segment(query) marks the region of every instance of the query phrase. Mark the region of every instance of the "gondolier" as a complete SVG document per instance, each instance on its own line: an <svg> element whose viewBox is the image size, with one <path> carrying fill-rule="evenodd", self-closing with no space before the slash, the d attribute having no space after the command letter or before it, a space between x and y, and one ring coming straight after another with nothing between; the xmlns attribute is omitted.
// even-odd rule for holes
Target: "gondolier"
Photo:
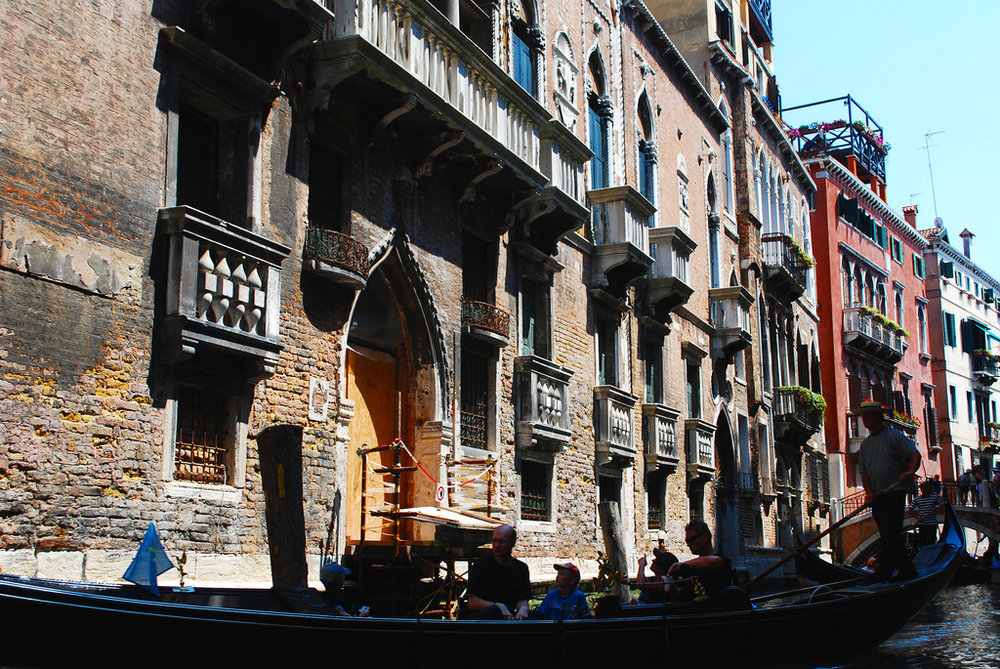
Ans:
<svg viewBox="0 0 1000 669"><path fill-rule="evenodd" d="M878 527L882 545L879 562L874 578L879 581L888 581L893 578L893 572L898 570L896 577L900 579L912 578L917 574L904 549L902 530L907 492L915 494L915 473L921 462L921 456L913 443L902 432L883 424L883 408L879 402L867 400L862 402L857 411L869 433L861 444L859 456L860 474L865 493L865 502L872 507L872 515Z"/></svg>

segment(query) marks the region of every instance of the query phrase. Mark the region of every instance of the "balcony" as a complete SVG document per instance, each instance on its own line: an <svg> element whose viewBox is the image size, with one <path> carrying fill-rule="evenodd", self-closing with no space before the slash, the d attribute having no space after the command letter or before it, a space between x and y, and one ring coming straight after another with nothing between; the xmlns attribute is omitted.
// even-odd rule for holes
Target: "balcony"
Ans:
<svg viewBox="0 0 1000 669"><path fill-rule="evenodd" d="M752 498L761 494L761 490L760 479L756 472L748 471L739 471L737 478L737 488L740 495L746 497Z"/></svg>
<svg viewBox="0 0 1000 669"><path fill-rule="evenodd" d="M503 201L524 192L532 193L507 212L507 224L518 227L517 235L551 254L560 236L583 225L589 213L584 202L583 169L592 152L565 126L552 118L546 109L431 3L423 0L331 0L334 21L330 39L317 41L300 54L312 85L304 97L319 110L335 104L350 104L363 111L375 136L391 127L421 159L418 176L445 170L468 184L463 200L476 199L485 192Z"/></svg>
<svg viewBox="0 0 1000 669"><path fill-rule="evenodd" d="M803 445L810 437L819 432L823 417L823 409L825 402L822 397L805 388L794 386L776 388L772 412L775 423L775 441L797 448Z"/></svg>
<svg viewBox="0 0 1000 669"><path fill-rule="evenodd" d="M767 234L762 237L762 252L765 269L765 279L772 295L778 296L790 303L802 295L805 291L810 260L790 236L783 234Z"/></svg>
<svg viewBox="0 0 1000 669"><path fill-rule="evenodd" d="M661 404L642 404L644 455L647 473L659 470L673 471L679 463L679 455L677 445L677 421L680 411Z"/></svg>
<svg viewBox="0 0 1000 669"><path fill-rule="evenodd" d="M895 328L885 324L871 311L863 307L853 307L843 311L843 341L845 346L849 346L892 364L899 362L903 357L905 336Z"/></svg>
<svg viewBox="0 0 1000 669"><path fill-rule="evenodd" d="M636 453L633 437L633 411L638 398L613 386L604 386L594 387L594 407L597 466L611 465L621 468L632 465L635 459Z"/></svg>
<svg viewBox="0 0 1000 669"><path fill-rule="evenodd" d="M988 450L992 452L1000 446L1000 423L993 423L988 423L979 425L979 445L981 450Z"/></svg>
<svg viewBox="0 0 1000 669"><path fill-rule="evenodd" d="M694 291L689 275L689 257L698 246L679 226L661 228L652 228L647 231L651 256L655 259L651 274L647 281L647 298L658 319L665 321L671 311L686 303Z"/></svg>
<svg viewBox="0 0 1000 669"><path fill-rule="evenodd" d="M771 0L749 0L750 16L750 33L754 41L758 46L762 46L773 41L771 14Z"/></svg>
<svg viewBox="0 0 1000 669"><path fill-rule="evenodd" d="M972 355L972 366L973 378L976 383L987 386L993 385L1000 377L1000 365L998 365L997 356L991 350L975 349Z"/></svg>
<svg viewBox="0 0 1000 669"><path fill-rule="evenodd" d="M686 419L685 424L685 443L688 480L707 480L715 477L714 447L714 435L716 428L714 424L698 419Z"/></svg>
<svg viewBox="0 0 1000 669"><path fill-rule="evenodd" d="M221 354L244 363L239 372L245 380L252 381L272 375L283 346L279 340L278 327L280 304L280 264L290 252L289 248L235 225L185 206L159 210L159 233L167 238L166 280L164 319L158 336L164 344L164 360L175 365L202 351L212 355Z"/></svg>
<svg viewBox="0 0 1000 669"><path fill-rule="evenodd" d="M724 357L729 358L739 351L750 347L752 340L750 325L750 310L753 303L753 298L750 292L741 286L728 286L728 287L709 289L710 309L710 319L714 332L712 336L713 346L718 348Z"/></svg>
<svg viewBox="0 0 1000 669"><path fill-rule="evenodd" d="M504 310L492 304L469 300L463 300L462 307L462 332L497 348L503 348L508 344L511 326L511 315Z"/></svg>
<svg viewBox="0 0 1000 669"><path fill-rule="evenodd" d="M884 186L886 177L885 159L890 146L884 141L883 128L850 95L784 109L785 120L792 116L799 118L805 109L812 109L813 113L828 113L840 115L846 107L847 117L825 122L815 122L792 129L789 136L797 152L804 158L825 154L835 158L864 181L874 178ZM821 108L830 105L826 110Z"/></svg>
<svg viewBox="0 0 1000 669"><path fill-rule="evenodd" d="M514 359L515 383L516 439L518 447L543 452L552 453L561 450L571 437L568 408L568 382L572 375L571 371L537 356L521 356Z"/></svg>
<svg viewBox="0 0 1000 669"><path fill-rule="evenodd" d="M306 240L303 252L303 265L305 270L352 290L362 290L366 285L369 269L369 252L366 246L349 235L337 231L308 226L306 233Z"/></svg>
<svg viewBox="0 0 1000 669"><path fill-rule="evenodd" d="M592 240L595 245L593 275L601 286L606 286L613 295L622 296L630 284L647 274L652 267L653 261L649 254L649 245L647 230L651 218L655 212L653 205L630 186L588 190L587 195L593 213L591 231Z"/></svg>

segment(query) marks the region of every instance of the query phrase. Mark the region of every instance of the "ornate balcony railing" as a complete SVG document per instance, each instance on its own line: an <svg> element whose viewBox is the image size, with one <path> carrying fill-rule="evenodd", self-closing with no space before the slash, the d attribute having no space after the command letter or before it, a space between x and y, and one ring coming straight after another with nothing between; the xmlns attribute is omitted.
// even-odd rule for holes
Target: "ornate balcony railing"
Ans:
<svg viewBox="0 0 1000 669"><path fill-rule="evenodd" d="M796 299L804 293L806 286L809 263L800 251L792 238L784 234L768 234L762 236L762 248L763 260L766 270L766 278L772 285L773 293L786 295L789 301Z"/></svg>
<svg viewBox="0 0 1000 669"><path fill-rule="evenodd" d="M724 355L728 356L751 345L752 339L750 328L750 309L753 303L753 297L743 286L726 286L728 287L709 289L710 309L710 321L714 330L713 339L717 341Z"/></svg>
<svg viewBox="0 0 1000 669"><path fill-rule="evenodd" d="M816 401L812 399L813 393L807 389L796 387L781 387L776 389L772 411L776 425L776 438L781 441L796 446L800 446L811 436L819 431L823 415L823 410Z"/></svg>
<svg viewBox="0 0 1000 669"><path fill-rule="evenodd" d="M904 352L904 336L897 330L883 323L873 314L861 307L852 307L843 311L843 340L845 344L854 346L886 361L895 363L902 359Z"/></svg>
<svg viewBox="0 0 1000 669"><path fill-rule="evenodd" d="M889 146L884 142L883 128L850 95L842 97L783 109L786 120L793 111L796 117L800 117L802 109L830 105L826 112L836 109L839 115L846 108L847 118L801 126L792 129L790 138L798 153L804 157L826 154L836 157L846 164L849 159L854 161L870 175L885 183L885 159Z"/></svg>
<svg viewBox="0 0 1000 669"><path fill-rule="evenodd" d="M771 0L749 0L750 14L750 22L751 34L754 40L759 44L769 43L773 41L772 33L771 4Z"/></svg>
<svg viewBox="0 0 1000 669"><path fill-rule="evenodd" d="M984 350L974 350L972 357L972 365L973 377L976 382L985 385L993 385L1000 377L1000 367L995 356L992 351Z"/></svg>
<svg viewBox="0 0 1000 669"><path fill-rule="evenodd" d="M159 232L168 238L168 249L164 322L160 334L167 346L166 359L176 362L190 356L203 347L246 360L251 364L246 373L249 379L272 375L282 346L278 333L280 302L280 264L291 249L245 229L186 206L159 210Z"/></svg>
<svg viewBox="0 0 1000 669"><path fill-rule="evenodd" d="M463 330L469 334L490 343L503 347L508 343L511 329L511 315L496 305L479 301L463 300L462 305L462 318Z"/></svg>
<svg viewBox="0 0 1000 669"><path fill-rule="evenodd" d="M715 425L699 419L686 419L685 424L685 450L687 461L687 468L688 478L708 479L715 475L714 442Z"/></svg>
<svg viewBox="0 0 1000 669"><path fill-rule="evenodd" d="M647 229L655 209L640 193L630 186L589 190L587 196L592 209L592 221L591 236L595 246L595 275L604 277L613 289L621 289L647 273L654 263L649 254L649 244Z"/></svg>
<svg viewBox="0 0 1000 669"><path fill-rule="evenodd" d="M514 360L516 398L515 402L516 436L519 447L551 452L559 451L568 442L571 435L569 421L568 382L572 375L571 371L537 356L519 356Z"/></svg>
<svg viewBox="0 0 1000 669"><path fill-rule="evenodd" d="M738 471L737 485L740 492L749 495L760 492L760 480L758 476L755 472L747 471Z"/></svg>
<svg viewBox="0 0 1000 669"><path fill-rule="evenodd" d="M337 231L310 226L306 229L306 240L303 252L303 259L305 268L318 275L331 279L335 282L356 290L364 289L369 271L369 250L365 245L349 235Z"/></svg>
<svg viewBox="0 0 1000 669"><path fill-rule="evenodd" d="M996 448L1000 443L1000 424L996 423L986 423L979 426L979 442L981 448Z"/></svg>
<svg viewBox="0 0 1000 669"><path fill-rule="evenodd" d="M675 468L679 462L679 456L677 442L677 419L680 412L667 406L659 404L642 404L643 420L643 432L644 454L647 472L662 468Z"/></svg>
<svg viewBox="0 0 1000 669"><path fill-rule="evenodd" d="M626 466L634 462L636 453L633 437L633 411L638 398L613 386L599 386L594 388L596 448L598 464L613 464L620 467Z"/></svg>
<svg viewBox="0 0 1000 669"><path fill-rule="evenodd" d="M663 228L652 228L647 231L650 247L650 253L654 260L652 271L647 281L649 303L653 305L658 317L665 318L670 311L686 303L694 291L689 274L689 257L698 246L680 227L672 226Z"/></svg>

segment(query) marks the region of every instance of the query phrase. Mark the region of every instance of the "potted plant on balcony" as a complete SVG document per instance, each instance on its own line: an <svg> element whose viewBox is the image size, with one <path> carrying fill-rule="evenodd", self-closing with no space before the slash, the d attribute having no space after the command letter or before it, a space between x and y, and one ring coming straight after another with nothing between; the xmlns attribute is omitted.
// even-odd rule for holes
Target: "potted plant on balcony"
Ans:
<svg viewBox="0 0 1000 669"><path fill-rule="evenodd" d="M974 356L978 357L986 361L993 362L1000 362L1000 354L994 352L988 349L975 349L973 352Z"/></svg>
<svg viewBox="0 0 1000 669"><path fill-rule="evenodd" d="M821 395L807 388L800 386L782 386L777 388L779 393L786 393L791 395L804 404L809 411L818 414L824 414L827 405L825 398Z"/></svg>
<svg viewBox="0 0 1000 669"><path fill-rule="evenodd" d="M787 237L789 246L798 261L799 265L807 268L811 268L815 266L815 261L797 242L793 237L789 236Z"/></svg>
<svg viewBox="0 0 1000 669"><path fill-rule="evenodd" d="M920 426L920 420L913 416L904 412L895 409L883 404L884 414L895 422L915 428Z"/></svg>
<svg viewBox="0 0 1000 669"><path fill-rule="evenodd" d="M863 305L859 307L860 311L872 317L885 327L905 338L909 337L908 331L899 324L886 316L879 311L871 307Z"/></svg>

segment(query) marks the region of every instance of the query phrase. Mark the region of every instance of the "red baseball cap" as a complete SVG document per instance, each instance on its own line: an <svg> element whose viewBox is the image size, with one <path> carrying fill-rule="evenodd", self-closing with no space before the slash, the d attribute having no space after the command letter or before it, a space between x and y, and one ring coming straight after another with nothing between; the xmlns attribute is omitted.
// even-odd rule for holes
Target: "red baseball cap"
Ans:
<svg viewBox="0 0 1000 669"><path fill-rule="evenodd" d="M571 563L567 562L568 563L558 563L553 565L556 570L564 569L570 572L578 583L581 577L579 568L575 565Z"/></svg>

